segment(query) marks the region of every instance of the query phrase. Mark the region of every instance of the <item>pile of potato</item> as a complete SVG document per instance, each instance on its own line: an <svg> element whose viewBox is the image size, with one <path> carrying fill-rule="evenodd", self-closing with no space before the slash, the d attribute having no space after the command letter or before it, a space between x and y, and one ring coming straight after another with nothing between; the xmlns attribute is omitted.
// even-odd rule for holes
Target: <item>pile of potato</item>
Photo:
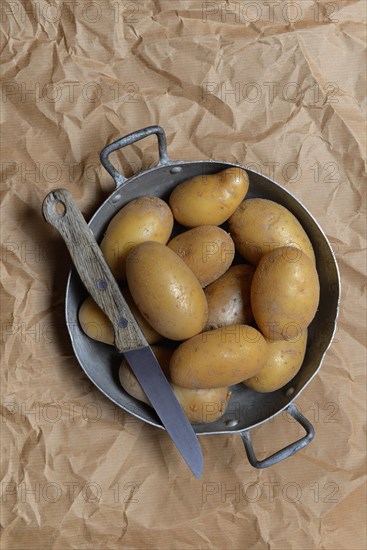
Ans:
<svg viewBox="0 0 367 550"><path fill-rule="evenodd" d="M155 354L189 420L193 423L216 421L224 413L230 396L229 386L242 382L248 387L259 392L272 392L287 384L298 372L303 362L307 341L307 329L317 310L319 299L319 284L311 242L297 219L284 206L265 199L245 199L249 185L247 173L241 168L233 167L213 175L202 175L179 184L171 193L169 204L157 197L139 197L123 207L111 221L100 245L103 253L131 309ZM113 345L114 335L111 323L90 297L80 307L79 320L82 328L89 337ZM123 388L134 397L149 404L147 397L124 359L118 373ZM175 220L178 234L171 238Z"/></svg>

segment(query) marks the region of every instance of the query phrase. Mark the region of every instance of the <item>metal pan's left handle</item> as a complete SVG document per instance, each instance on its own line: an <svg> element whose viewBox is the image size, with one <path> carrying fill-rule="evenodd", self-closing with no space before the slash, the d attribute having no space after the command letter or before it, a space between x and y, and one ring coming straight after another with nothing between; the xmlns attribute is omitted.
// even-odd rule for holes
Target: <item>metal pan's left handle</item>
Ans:
<svg viewBox="0 0 367 550"><path fill-rule="evenodd" d="M108 157L111 153L145 138L151 135L156 135L158 140L159 161L157 166L169 164L169 160L167 150L167 145L165 133L162 127L158 126L151 126L138 130L119 139L105 147L100 154L100 159L102 164L107 171L113 178L117 186L121 185L128 179L113 166Z"/></svg>
<svg viewBox="0 0 367 550"><path fill-rule="evenodd" d="M93 299L109 318L113 326L115 334L115 345L120 352L146 346L147 342L136 322L104 258L91 230L70 193L64 189L55 189L46 196L43 202L43 214L46 220L58 230L65 242L77 271L84 285Z"/></svg>

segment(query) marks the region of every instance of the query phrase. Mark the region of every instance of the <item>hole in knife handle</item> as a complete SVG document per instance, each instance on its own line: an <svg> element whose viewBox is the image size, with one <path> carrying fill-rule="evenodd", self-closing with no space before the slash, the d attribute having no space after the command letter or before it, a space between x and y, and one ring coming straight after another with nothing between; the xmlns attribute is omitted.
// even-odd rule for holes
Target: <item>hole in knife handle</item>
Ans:
<svg viewBox="0 0 367 550"><path fill-rule="evenodd" d="M107 287L107 283L106 281L101 279L97 281L97 285L100 290L105 290Z"/></svg>
<svg viewBox="0 0 367 550"><path fill-rule="evenodd" d="M65 215L66 211L66 207L64 203L60 200L58 199L54 201L53 206L53 210L56 215L58 218L62 218Z"/></svg>

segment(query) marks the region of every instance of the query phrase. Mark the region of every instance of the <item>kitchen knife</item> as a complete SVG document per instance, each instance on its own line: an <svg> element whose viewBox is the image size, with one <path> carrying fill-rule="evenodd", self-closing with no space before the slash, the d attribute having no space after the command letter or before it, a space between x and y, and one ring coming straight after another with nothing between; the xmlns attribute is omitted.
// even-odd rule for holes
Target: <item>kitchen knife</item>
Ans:
<svg viewBox="0 0 367 550"><path fill-rule="evenodd" d="M124 355L168 433L195 476L200 479L203 467L203 456L197 437L177 399L158 362L128 306L112 274L92 233L71 194L66 189L55 189L46 196L43 203L43 214L47 222L54 226L64 239L74 264L83 283L91 296L111 321L114 331L116 348Z"/></svg>

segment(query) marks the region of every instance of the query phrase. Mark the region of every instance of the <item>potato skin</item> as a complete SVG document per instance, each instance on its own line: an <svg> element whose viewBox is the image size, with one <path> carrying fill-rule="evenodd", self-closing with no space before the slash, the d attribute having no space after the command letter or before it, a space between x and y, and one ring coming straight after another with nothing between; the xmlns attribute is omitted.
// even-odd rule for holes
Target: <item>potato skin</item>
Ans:
<svg viewBox="0 0 367 550"><path fill-rule="evenodd" d="M164 201L157 197L144 196L136 199L130 202L121 209L113 218L108 226L104 237L100 245L103 254L113 274L117 280L125 280L125 265L126 259L129 253L136 245L146 241L155 241L166 244L172 231L173 225L173 216L169 207Z"/></svg>
<svg viewBox="0 0 367 550"><path fill-rule="evenodd" d="M230 233L241 256L254 265L258 264L262 256L276 248L286 246L292 246L301 249L315 264L315 257L311 242L303 228L294 215L283 206L268 199L256 198L243 201L229 220Z"/></svg>
<svg viewBox="0 0 367 550"><path fill-rule="evenodd" d="M89 296L84 300L79 309L78 316L79 322L84 333L89 337L97 341L112 345L113 345L115 339L112 324L108 318L92 298Z"/></svg>
<svg viewBox="0 0 367 550"><path fill-rule="evenodd" d="M264 367L253 376L243 382L247 387L256 391L263 393L276 391L286 385L297 374L301 367L304 359L307 342L307 328L295 338L289 341L280 340L276 341L267 340L269 348L268 358Z"/></svg>
<svg viewBox="0 0 367 550"><path fill-rule="evenodd" d="M231 394L227 388L203 389L189 389L180 387L172 383L172 388L178 400L186 415L191 423L207 423L217 421L224 413ZM151 404L149 400L126 360L124 359L120 365L119 374L120 382L125 391L137 399L151 406ZM169 360L174 350L161 346L152 346L152 349L166 376L169 377Z"/></svg>
<svg viewBox="0 0 367 550"><path fill-rule="evenodd" d="M124 288L123 293L125 299L141 329L149 345L150 344L155 344L160 341L162 337L148 322L142 314L136 305L128 288Z"/></svg>
<svg viewBox="0 0 367 550"><path fill-rule="evenodd" d="M229 386L240 382L250 377L263 367L267 357L268 347L266 341L259 331L249 325L233 325L226 327L220 328L197 335L181 344L173 353L170 363L170 373L172 381L179 386L190 388L212 388Z"/></svg>
<svg viewBox="0 0 367 550"><path fill-rule="evenodd" d="M307 328L315 315L319 301L319 283L317 271L310 258L297 248L289 247L281 247L267 254L261 259L253 278L251 289L251 304L254 317L257 325L264 336L272 340L287 340L293 337L295 331L299 332Z"/></svg>
<svg viewBox="0 0 367 550"><path fill-rule="evenodd" d="M221 277L206 287L204 291L208 302L208 318L206 330L214 329L228 325L243 324L248 325L252 323L254 319L251 308L250 297L250 291L252 279L255 271L255 267L248 265L241 264L239 265L231 266Z"/></svg>
<svg viewBox="0 0 367 550"><path fill-rule="evenodd" d="M139 400L151 406L151 404L143 389L134 374L126 359L122 360L119 370L119 379L122 386L127 393ZM164 373L167 377L169 373L169 362L173 352L171 348L160 346L152 346L152 350L158 361Z"/></svg>
<svg viewBox="0 0 367 550"><path fill-rule="evenodd" d="M182 259L165 245L155 242L145 242L134 248L129 254L126 265L127 280L133 299L140 311L149 323L158 333L167 338L174 340L184 340L202 331L206 323L207 317L207 304L204 292L195 276Z"/></svg>
<svg viewBox="0 0 367 550"><path fill-rule="evenodd" d="M248 190L249 185L249 181L247 173L239 167L232 167L215 174L197 176L178 185L176 187L171 194L169 201L174 217L178 222L187 227L195 227L205 225L220 225L230 217L244 198Z"/></svg>
<svg viewBox="0 0 367 550"><path fill-rule="evenodd" d="M119 370L119 377L120 383L124 390L130 395L136 399L145 403L151 405L149 400L145 393L126 360L124 359L121 364Z"/></svg>
<svg viewBox="0 0 367 550"><path fill-rule="evenodd" d="M228 233L222 229L216 226L202 226L186 231L178 235L166 245L177 254L188 266L192 271L199 281L203 288L217 279L227 271L233 260L235 252L235 249L233 241Z"/></svg>
<svg viewBox="0 0 367 550"><path fill-rule="evenodd" d="M80 307L78 315L80 324L83 331L86 335L93 339L107 344L114 345L115 338L112 324L108 318L92 298L89 295ZM143 333L149 344L153 344L162 339L161 335L153 329L142 315L135 304L128 289L123 289L122 291L127 303L131 310Z"/></svg>
<svg viewBox="0 0 367 550"><path fill-rule="evenodd" d="M190 422L194 424L201 423L210 423L219 419L225 412L231 393L227 387L208 389L196 389L184 388L171 383L174 392L179 402Z"/></svg>

